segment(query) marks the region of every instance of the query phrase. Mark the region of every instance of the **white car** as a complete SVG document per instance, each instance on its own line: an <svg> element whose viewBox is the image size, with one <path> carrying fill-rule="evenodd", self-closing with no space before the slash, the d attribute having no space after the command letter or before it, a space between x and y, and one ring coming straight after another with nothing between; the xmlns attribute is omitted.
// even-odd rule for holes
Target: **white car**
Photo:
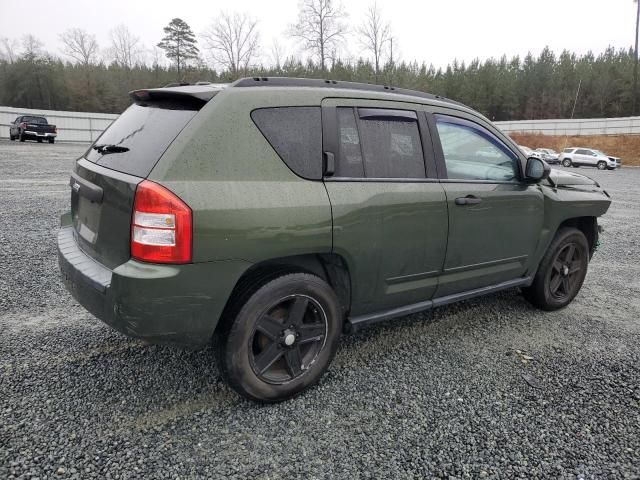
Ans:
<svg viewBox="0 0 640 480"><path fill-rule="evenodd" d="M608 169L612 170L621 167L621 162L619 158L608 156L599 150L584 148L572 148L565 148L560 155L560 162L565 167L592 166L602 170Z"/></svg>

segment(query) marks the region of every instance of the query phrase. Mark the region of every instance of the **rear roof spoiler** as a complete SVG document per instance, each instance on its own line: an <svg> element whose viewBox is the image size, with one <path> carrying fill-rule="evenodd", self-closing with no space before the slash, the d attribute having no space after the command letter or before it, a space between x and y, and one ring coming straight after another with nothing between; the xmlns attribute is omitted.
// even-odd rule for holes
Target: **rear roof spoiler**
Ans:
<svg viewBox="0 0 640 480"><path fill-rule="evenodd" d="M226 84L209 84L207 85L172 86L170 87L134 90L129 93L130 98L137 103L143 103L148 101L161 100L178 100L182 99L187 100L199 100L203 103L207 102L223 89L226 87Z"/></svg>

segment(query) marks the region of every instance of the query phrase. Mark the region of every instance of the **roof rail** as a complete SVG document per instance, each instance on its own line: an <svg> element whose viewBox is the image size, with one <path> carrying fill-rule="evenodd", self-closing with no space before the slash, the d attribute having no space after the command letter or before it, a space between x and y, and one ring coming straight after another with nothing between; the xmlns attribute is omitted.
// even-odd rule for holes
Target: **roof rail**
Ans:
<svg viewBox="0 0 640 480"><path fill-rule="evenodd" d="M448 102L460 105L462 104L442 96L409 89L397 88L392 86L323 79L284 77L246 77L238 80L230 85L230 87L303 87L326 88L335 88L386 93L391 93L416 97L432 99Z"/></svg>

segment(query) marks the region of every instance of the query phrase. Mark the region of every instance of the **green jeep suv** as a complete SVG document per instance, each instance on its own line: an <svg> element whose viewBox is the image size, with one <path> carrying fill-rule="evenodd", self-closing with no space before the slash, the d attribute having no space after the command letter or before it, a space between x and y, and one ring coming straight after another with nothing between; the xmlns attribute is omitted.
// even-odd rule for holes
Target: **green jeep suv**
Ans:
<svg viewBox="0 0 640 480"><path fill-rule="evenodd" d="M124 334L150 341L203 345L213 342L223 377L242 395L258 401L277 401L292 397L318 381L335 354L341 334L371 324L507 288L520 287L530 302L549 311L566 306L579 292L598 241L597 217L604 214L611 203L607 193L586 176L552 170L540 159L524 157L517 145L477 112L447 98L390 87L321 80L282 78L246 78L229 85L200 84L133 91L132 104L75 163L70 179L72 211L62 216L58 239L59 261L64 283L76 299L94 315Z"/></svg>

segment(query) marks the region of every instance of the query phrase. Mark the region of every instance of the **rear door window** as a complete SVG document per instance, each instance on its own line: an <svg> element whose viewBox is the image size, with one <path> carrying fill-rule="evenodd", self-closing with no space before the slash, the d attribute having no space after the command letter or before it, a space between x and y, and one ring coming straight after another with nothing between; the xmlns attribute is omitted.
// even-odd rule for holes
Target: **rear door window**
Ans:
<svg viewBox="0 0 640 480"><path fill-rule="evenodd" d="M413 178L425 178L425 167L421 142L416 113L411 111L369 108L338 107L337 112L339 144L338 142L339 154L335 177L408 179Z"/></svg>
<svg viewBox="0 0 640 480"><path fill-rule="evenodd" d="M322 138L321 111L320 107L274 107L254 110L251 114L251 118L260 131L276 152L293 172L304 178L317 180L322 178Z"/></svg>
<svg viewBox="0 0 640 480"><path fill-rule="evenodd" d="M339 158L336 167L335 177L347 177L360 178L364 177L364 170L360 140L355 116L353 107L339 107L337 110L339 144Z"/></svg>
<svg viewBox="0 0 640 480"><path fill-rule="evenodd" d="M425 178L425 167L419 131L415 112L379 109L358 109L360 120L359 125L363 148L365 173L368 178Z"/></svg>
<svg viewBox="0 0 640 480"><path fill-rule="evenodd" d="M180 102L152 102L141 105L135 104L131 106L117 118L97 140L85 155L88 160L101 166L139 177L147 177L161 156L181 131L197 113L196 107ZM105 145L109 146L124 147L110 153L107 149L98 148Z"/></svg>

